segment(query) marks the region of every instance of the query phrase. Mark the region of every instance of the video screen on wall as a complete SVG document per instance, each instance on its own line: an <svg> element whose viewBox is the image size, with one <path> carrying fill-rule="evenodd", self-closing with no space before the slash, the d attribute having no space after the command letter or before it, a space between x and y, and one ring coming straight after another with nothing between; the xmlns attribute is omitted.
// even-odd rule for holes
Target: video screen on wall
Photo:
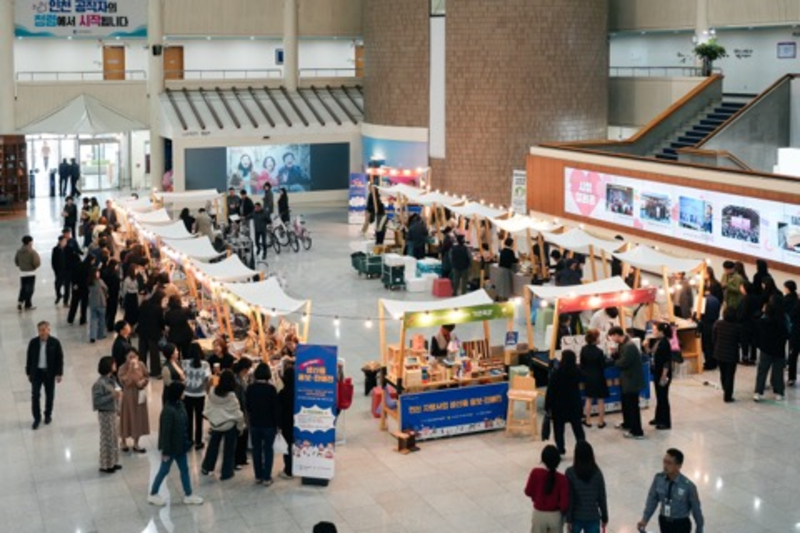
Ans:
<svg viewBox="0 0 800 533"><path fill-rule="evenodd" d="M800 206L643 180L571 168L565 168L565 212L572 214L718 248L723 256L725 251L732 251L793 265L800 265Z"/></svg>
<svg viewBox="0 0 800 533"><path fill-rule="evenodd" d="M272 187L284 187L290 192L306 192L312 190L311 157L310 144L291 144L287 145L267 145L244 147L227 147L227 166L228 186L237 189L245 189L254 194L259 194L263 192L266 183L270 183Z"/></svg>

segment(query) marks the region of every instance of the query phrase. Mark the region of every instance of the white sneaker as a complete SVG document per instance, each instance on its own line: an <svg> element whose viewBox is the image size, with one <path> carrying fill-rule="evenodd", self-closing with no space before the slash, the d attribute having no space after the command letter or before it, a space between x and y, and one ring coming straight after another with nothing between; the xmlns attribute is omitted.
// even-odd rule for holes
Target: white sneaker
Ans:
<svg viewBox="0 0 800 533"><path fill-rule="evenodd" d="M785 399L786 398L782 395L778 394L776 395L775 396L775 401L784 401Z"/></svg>
<svg viewBox="0 0 800 533"><path fill-rule="evenodd" d="M190 495L192 496L188 496L184 497L183 501L185 505L199 505L203 503L204 502L203 498L195 495Z"/></svg>
<svg viewBox="0 0 800 533"><path fill-rule="evenodd" d="M165 499L157 494L155 495L149 495L147 499L148 503L149 503L156 506L162 507L166 505L166 503Z"/></svg>
<svg viewBox="0 0 800 533"><path fill-rule="evenodd" d="M753 398L755 402L759 402L764 399L763 395L759 394L756 393Z"/></svg>

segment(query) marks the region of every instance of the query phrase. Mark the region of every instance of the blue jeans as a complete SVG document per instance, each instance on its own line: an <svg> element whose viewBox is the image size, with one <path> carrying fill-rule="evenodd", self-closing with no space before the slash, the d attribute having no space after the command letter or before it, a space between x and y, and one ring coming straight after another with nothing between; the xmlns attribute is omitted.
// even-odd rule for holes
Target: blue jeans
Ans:
<svg viewBox="0 0 800 533"><path fill-rule="evenodd" d="M150 493L152 495L156 495L159 491L161 484L168 474L171 468L173 461L177 462L180 473L182 485L186 496L192 496L192 490L186 452L182 454L169 456L167 460L162 459L159 470L154 478Z"/></svg>
<svg viewBox="0 0 800 533"><path fill-rule="evenodd" d="M250 430L252 445L252 451L255 479L267 481L271 479L273 466L273 445L275 438L277 429L274 427L270 428L258 427L251 427Z"/></svg>
<svg viewBox="0 0 800 533"><path fill-rule="evenodd" d="M90 339L100 340L106 338L106 322L105 318L106 308L98 308L92 307L90 309L90 313L89 322L90 320L89 335Z"/></svg>
<svg viewBox="0 0 800 533"><path fill-rule="evenodd" d="M572 533L600 533L600 520L588 521L574 520L573 522Z"/></svg>
<svg viewBox="0 0 800 533"><path fill-rule="evenodd" d="M211 472L215 469L221 443L224 437L224 445L221 475L222 480L233 477L234 473L234 467L235 451L238 431L235 425L232 429L223 432L212 430L204 459L202 463L202 469L207 472Z"/></svg>

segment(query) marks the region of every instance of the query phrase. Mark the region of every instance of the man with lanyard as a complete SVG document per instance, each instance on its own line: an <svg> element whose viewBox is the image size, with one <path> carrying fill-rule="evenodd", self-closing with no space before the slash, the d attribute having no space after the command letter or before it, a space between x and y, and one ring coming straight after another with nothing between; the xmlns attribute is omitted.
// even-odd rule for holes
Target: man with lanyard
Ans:
<svg viewBox="0 0 800 533"><path fill-rule="evenodd" d="M684 456L680 450L672 448L667 450L663 460L663 473L656 474L649 491L642 519L637 525L639 531L643 531L652 516L660 504L659 525L661 533L691 533L691 528L690 513L694 518L697 533L702 533L704 528L704 520L697 489L693 482L681 473Z"/></svg>
<svg viewBox="0 0 800 533"><path fill-rule="evenodd" d="M26 374L32 386L32 412L34 420L32 426L33 431L39 428L41 420L40 396L42 385L45 390L45 424L50 424L52 420L52 415L55 392L55 384L61 382L63 374L63 350L59 341L50 335L50 326L48 322L42 321L37 325L38 335L29 342L26 359Z"/></svg>

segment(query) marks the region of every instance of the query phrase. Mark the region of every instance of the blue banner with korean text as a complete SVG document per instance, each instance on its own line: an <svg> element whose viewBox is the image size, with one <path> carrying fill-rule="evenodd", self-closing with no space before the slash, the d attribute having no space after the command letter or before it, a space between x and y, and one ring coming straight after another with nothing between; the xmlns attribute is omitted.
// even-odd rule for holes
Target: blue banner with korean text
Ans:
<svg viewBox="0 0 800 533"><path fill-rule="evenodd" d="M403 394L400 398L400 408L402 431L415 431L418 441L443 437L501 429L506 427L508 382L498 383L416 393Z"/></svg>
<svg viewBox="0 0 800 533"><path fill-rule="evenodd" d="M335 412L337 384L337 348L333 346L309 345L298 345L295 366L295 399L293 461L293 475L300 477L328 480L333 479L335 459Z"/></svg>
<svg viewBox="0 0 800 533"><path fill-rule="evenodd" d="M15 36L20 37L49 37L102 38L106 37L125 38L146 38L147 16L147 1L141 0L13 0L15 4Z"/></svg>

